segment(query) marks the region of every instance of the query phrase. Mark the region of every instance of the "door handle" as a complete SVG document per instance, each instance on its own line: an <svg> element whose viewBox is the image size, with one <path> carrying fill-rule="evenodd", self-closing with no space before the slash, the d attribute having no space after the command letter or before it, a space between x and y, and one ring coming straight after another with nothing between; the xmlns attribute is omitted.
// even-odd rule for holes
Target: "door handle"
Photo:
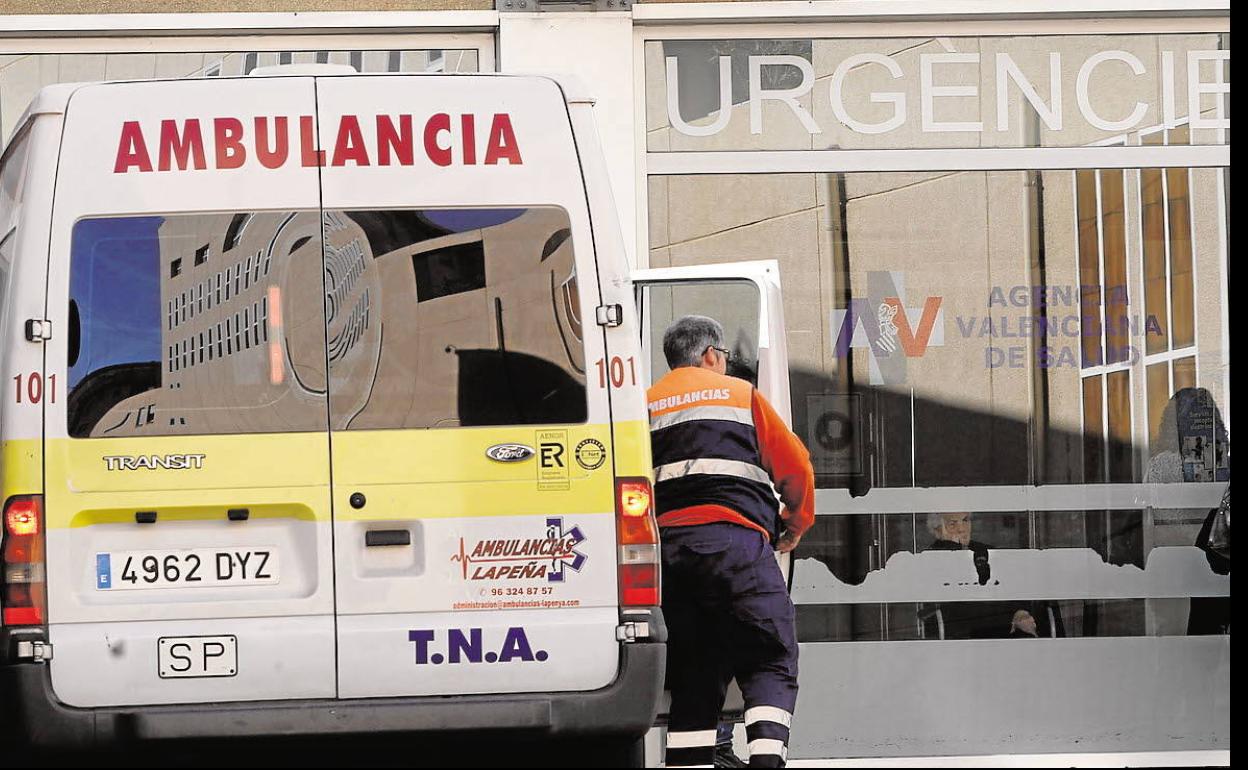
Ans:
<svg viewBox="0 0 1248 770"><path fill-rule="evenodd" d="M406 546L411 544L411 532L406 529L391 529L389 530L370 530L365 533L365 547Z"/></svg>

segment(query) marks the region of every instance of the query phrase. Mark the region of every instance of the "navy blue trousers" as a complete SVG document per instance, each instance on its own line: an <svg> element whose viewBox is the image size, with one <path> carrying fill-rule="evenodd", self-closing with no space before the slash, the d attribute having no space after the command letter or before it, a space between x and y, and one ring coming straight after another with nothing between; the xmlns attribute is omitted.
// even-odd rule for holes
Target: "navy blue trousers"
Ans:
<svg viewBox="0 0 1248 770"><path fill-rule="evenodd" d="M662 605L669 632L667 677L672 699L668 734L667 767L711 764L717 726L729 683L735 677L746 701L745 721L752 766L779 767L785 762L790 723L797 696L798 652L794 627L795 610L771 546L759 532L731 523L663 528L661 537L663 561Z"/></svg>

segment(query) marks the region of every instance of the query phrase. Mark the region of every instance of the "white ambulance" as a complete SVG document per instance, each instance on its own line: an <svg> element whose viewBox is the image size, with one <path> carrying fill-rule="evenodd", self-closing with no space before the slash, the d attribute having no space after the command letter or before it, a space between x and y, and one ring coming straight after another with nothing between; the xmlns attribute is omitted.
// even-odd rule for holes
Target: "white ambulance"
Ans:
<svg viewBox="0 0 1248 770"><path fill-rule="evenodd" d="M630 278L588 97L562 79L489 75L366 76L304 69L245 78L61 85L39 92L0 160L0 382L0 496L4 506L0 697L6 746L82 748L157 739L466 731L537 737L601 737L604 754L636 759L637 740L653 723L662 687L664 650L645 389L665 321L691 310L725 315L740 357L785 413L787 385L775 263L650 272L636 290Z"/></svg>

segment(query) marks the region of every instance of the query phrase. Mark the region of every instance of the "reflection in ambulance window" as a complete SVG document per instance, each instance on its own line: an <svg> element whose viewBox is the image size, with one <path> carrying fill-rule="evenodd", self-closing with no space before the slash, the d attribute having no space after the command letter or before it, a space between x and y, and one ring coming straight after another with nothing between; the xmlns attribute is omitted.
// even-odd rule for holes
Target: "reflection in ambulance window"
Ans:
<svg viewBox="0 0 1248 770"><path fill-rule="evenodd" d="M758 332L760 325L759 295L757 287L748 280L724 280L720 281L677 282L646 285L643 310L651 316L642 324L650 333L650 376L652 383L669 371L662 350L662 336L675 320L686 315L704 315L719 321L724 327L725 343L731 351L727 366L727 374L757 384L758 374Z"/></svg>
<svg viewBox="0 0 1248 770"><path fill-rule="evenodd" d="M68 418L68 432L75 437L103 437L304 431L325 430L325 359L319 217L315 211L196 214L82 219L74 225L71 250L70 323Z"/></svg>
<svg viewBox="0 0 1248 770"><path fill-rule="evenodd" d="M484 249L480 240L467 243L452 245L413 256L413 261L417 286L417 302L422 302L446 296L485 288Z"/></svg>
<svg viewBox="0 0 1248 770"><path fill-rule="evenodd" d="M580 299L568 216L561 208L324 212L247 212L83 219L73 229L69 302L77 321L78 342L69 353L69 433L75 437L306 431L326 429L325 402L328 392L334 429L425 427L584 422L587 413Z"/></svg>
<svg viewBox="0 0 1248 770"><path fill-rule="evenodd" d="M567 212L551 206L522 209L444 209L325 212L325 253L331 418L334 429L384 429L584 422L587 416L584 355L575 257Z"/></svg>

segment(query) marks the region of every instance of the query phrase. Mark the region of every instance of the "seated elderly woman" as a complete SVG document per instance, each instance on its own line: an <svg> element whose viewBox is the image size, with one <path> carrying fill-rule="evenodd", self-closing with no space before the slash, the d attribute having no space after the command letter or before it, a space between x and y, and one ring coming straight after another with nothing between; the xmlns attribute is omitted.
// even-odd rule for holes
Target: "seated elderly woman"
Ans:
<svg viewBox="0 0 1248 770"><path fill-rule="evenodd" d="M924 610L925 635L931 638L1034 638L1040 636L1064 636L1060 610L1054 603L1045 601L971 601L943 602ZM989 562L990 544L973 539L973 518L970 512L927 513L926 525L934 540L928 550L968 550L972 552L972 559L979 585L987 585L992 578Z"/></svg>
<svg viewBox="0 0 1248 770"><path fill-rule="evenodd" d="M1014 613L1009 634L1009 638L1037 638L1037 624L1033 615L1028 611L1024 609L1019 609Z"/></svg>
<svg viewBox="0 0 1248 770"><path fill-rule="evenodd" d="M968 549L972 551L979 584L986 585L991 576L988 558L989 545L972 539L972 527L971 514L967 511L953 513L932 513L927 515L927 526L934 538L931 549L936 550L959 550Z"/></svg>

